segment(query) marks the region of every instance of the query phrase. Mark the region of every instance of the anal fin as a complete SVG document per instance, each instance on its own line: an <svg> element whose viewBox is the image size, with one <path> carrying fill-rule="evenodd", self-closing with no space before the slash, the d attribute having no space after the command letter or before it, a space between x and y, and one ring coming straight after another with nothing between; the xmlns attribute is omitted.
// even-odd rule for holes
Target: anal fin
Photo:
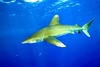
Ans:
<svg viewBox="0 0 100 67"><path fill-rule="evenodd" d="M45 39L46 41L56 46L61 47L66 47L66 45L65 45L60 41L58 40L54 37L49 37Z"/></svg>

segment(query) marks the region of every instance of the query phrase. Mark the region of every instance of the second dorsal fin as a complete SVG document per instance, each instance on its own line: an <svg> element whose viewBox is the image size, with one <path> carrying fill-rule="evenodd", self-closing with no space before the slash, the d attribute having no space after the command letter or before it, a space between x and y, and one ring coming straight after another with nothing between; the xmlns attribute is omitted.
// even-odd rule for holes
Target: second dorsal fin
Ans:
<svg viewBox="0 0 100 67"><path fill-rule="evenodd" d="M60 24L59 21L59 15L54 15L54 16L51 21L50 24L51 25L55 25Z"/></svg>

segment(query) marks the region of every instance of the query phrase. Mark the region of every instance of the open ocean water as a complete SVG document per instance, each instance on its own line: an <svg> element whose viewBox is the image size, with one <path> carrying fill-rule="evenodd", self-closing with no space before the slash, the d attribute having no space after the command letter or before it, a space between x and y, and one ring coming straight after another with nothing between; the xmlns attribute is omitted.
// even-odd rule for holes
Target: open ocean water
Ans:
<svg viewBox="0 0 100 67"><path fill-rule="evenodd" d="M100 0L0 0L0 67L100 67ZM92 19L94 18L94 20L89 29L89 32L91 36L90 38L88 37L81 31L81 34L74 33L76 34L72 35L74 34L69 34L62 36L56 38L63 42L66 46L65 48L61 48L48 43L44 41L44 42L37 43L33 44L21 44L22 41L26 39L26 38L42 28L49 25L51 21L52 17L56 14L58 14L60 18L59 21L62 24L66 24L73 25L78 24L81 26L88 22Z"/></svg>

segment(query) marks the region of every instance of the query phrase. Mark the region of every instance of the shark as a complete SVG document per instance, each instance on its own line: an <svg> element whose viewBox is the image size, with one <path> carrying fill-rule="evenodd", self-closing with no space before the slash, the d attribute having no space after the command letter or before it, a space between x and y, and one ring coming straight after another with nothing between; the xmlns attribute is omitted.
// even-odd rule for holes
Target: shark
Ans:
<svg viewBox="0 0 100 67"><path fill-rule="evenodd" d="M29 44L41 42L46 41L49 43L59 47L66 47L66 45L62 43L62 42L55 38L58 36L61 36L67 34L75 34L75 32L80 33L80 31L83 31L86 35L86 36L90 37L90 33L89 35L88 30L90 26L94 19L91 20L87 23L82 26L77 25L79 24L73 25L68 25L60 24L59 19L59 15L55 14L57 15L54 15L49 25L43 28L36 32L32 35L25 39L22 43L22 44L29 43Z"/></svg>

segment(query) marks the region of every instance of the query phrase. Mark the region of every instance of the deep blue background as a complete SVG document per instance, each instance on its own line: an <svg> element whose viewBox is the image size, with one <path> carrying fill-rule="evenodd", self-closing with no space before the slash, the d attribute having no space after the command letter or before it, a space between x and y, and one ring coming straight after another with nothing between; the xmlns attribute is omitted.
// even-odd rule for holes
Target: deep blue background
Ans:
<svg viewBox="0 0 100 67"><path fill-rule="evenodd" d="M13 3L0 3L0 67L100 67L100 0L71 0L67 2L61 2L58 0L46 0L42 2L31 3L27 3L19 0ZM64 43L67 47L65 48L60 48L50 44L44 41L45 42L37 43L32 45L28 44L21 44L22 41L29 36L40 29L48 25L49 25L50 22L52 18L55 14L57 14L60 16L60 20L59 20L61 24L66 24L75 25L76 23L80 25L81 26L89 21L93 18L94 18L94 21L89 29L89 32L91 36L89 39L83 32L81 34L77 34L77 32L75 35L69 34L59 37L56 38L58 39Z"/></svg>

